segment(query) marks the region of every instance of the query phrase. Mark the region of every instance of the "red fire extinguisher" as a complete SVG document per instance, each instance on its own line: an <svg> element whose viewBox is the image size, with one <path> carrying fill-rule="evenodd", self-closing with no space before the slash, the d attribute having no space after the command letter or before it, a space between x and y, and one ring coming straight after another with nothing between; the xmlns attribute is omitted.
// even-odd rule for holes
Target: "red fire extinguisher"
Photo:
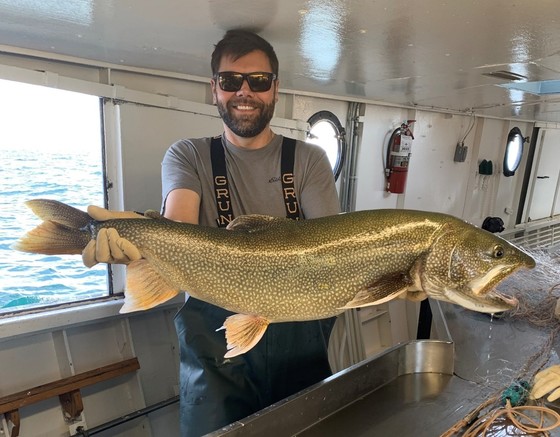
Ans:
<svg viewBox="0 0 560 437"><path fill-rule="evenodd" d="M412 141L414 138L410 126L416 120L407 120L401 124L401 126L395 129L392 133L390 137L387 149L385 173L387 181L386 187L386 191L392 193L403 193L405 188L408 169L411 152Z"/></svg>

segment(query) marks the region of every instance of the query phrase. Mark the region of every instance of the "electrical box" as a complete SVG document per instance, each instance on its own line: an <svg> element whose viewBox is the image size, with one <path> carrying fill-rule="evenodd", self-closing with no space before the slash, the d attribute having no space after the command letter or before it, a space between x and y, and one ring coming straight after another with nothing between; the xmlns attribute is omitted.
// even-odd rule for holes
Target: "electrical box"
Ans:
<svg viewBox="0 0 560 437"><path fill-rule="evenodd" d="M458 143L455 150L454 161L455 162L464 162L466 159L468 148L469 147L465 146L463 142L459 142L461 143Z"/></svg>

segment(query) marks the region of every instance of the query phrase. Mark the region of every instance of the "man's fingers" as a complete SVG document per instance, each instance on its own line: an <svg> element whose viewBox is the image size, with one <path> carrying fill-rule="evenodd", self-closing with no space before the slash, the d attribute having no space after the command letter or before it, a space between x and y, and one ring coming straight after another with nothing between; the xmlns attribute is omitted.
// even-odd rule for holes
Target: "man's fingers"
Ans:
<svg viewBox="0 0 560 437"><path fill-rule="evenodd" d="M110 262L117 263L121 263L125 264L131 261L130 260L122 248L122 243L120 243L121 238L118 233L116 229L112 228L108 228L106 232L109 251L111 260Z"/></svg>
<svg viewBox="0 0 560 437"><path fill-rule="evenodd" d="M96 258L98 262L110 263L114 262L115 258L119 258L119 254L122 258L122 252L117 247L117 252L114 251L110 244L110 235L111 231L117 232L114 228L103 228L99 230L96 239L97 244L96 247Z"/></svg>
<svg viewBox="0 0 560 437"><path fill-rule="evenodd" d="M87 244L82 253L82 259L85 266L91 267L99 263L128 264L130 262L143 258L138 248L128 240L120 236L115 228L101 228L98 232L97 236Z"/></svg>
<svg viewBox="0 0 560 437"><path fill-rule="evenodd" d="M96 258L96 240L92 239L86 246L82 253L82 258L83 262L86 267L90 268L97 264L98 262Z"/></svg>
<svg viewBox="0 0 560 437"><path fill-rule="evenodd" d="M101 221L105 221L113 219L141 218L147 218L142 215L131 211L114 211L99 207L94 205L87 206L87 212L94 220Z"/></svg>
<svg viewBox="0 0 560 437"><path fill-rule="evenodd" d="M128 240L124 238L120 237L116 230L111 228L107 231L110 232L109 237L109 243L111 248L111 252L114 258L116 258L115 252L119 254L123 260L126 259L126 262L134 261L143 257L140 252L136 246Z"/></svg>

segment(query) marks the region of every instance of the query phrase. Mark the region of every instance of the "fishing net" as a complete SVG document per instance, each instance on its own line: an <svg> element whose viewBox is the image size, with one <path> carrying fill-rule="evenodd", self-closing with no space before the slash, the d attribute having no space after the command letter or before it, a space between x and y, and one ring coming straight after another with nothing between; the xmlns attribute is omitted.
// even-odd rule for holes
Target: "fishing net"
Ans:
<svg viewBox="0 0 560 437"><path fill-rule="evenodd" d="M560 298L560 252L549 252L541 250L530 253L536 259L536 267L529 271L521 271L512 275L501 283L497 288L501 292L515 296L519 302L518 308L503 315L506 318L523 320L537 327L553 329L558 327L560 320L560 307L558 303Z"/></svg>
<svg viewBox="0 0 560 437"><path fill-rule="evenodd" d="M560 283L560 251L537 250L530 253L536 259L536 267L530 271L524 270L514 274L501 283L497 288L501 293L516 297L520 303L515 310L494 316L505 324L531 326L539 335L535 337L534 346L524 351L533 351L515 364L510 363L511 369L501 369L492 384L496 391L440 437L515 436L547 436L560 435L560 416L557 411L559 407L548 404L543 400L530 400L529 395L534 375L547 366L558 363L558 352L560 348ZM507 346L512 348L520 346L513 342Z"/></svg>

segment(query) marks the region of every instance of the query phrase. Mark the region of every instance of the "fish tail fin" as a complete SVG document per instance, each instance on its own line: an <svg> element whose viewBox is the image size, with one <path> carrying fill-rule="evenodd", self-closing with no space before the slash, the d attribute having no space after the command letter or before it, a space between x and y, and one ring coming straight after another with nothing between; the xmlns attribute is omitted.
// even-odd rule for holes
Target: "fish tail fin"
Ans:
<svg viewBox="0 0 560 437"><path fill-rule="evenodd" d="M223 358L231 358L242 354L250 350L257 344L264 334L267 328L270 323L268 319L260 316L243 314L236 314L228 317L224 322L224 325L217 330L223 329L227 330L225 334L226 338L228 351Z"/></svg>
<svg viewBox="0 0 560 437"><path fill-rule="evenodd" d="M174 297L180 292L178 288L165 279L159 272L155 270L148 260L144 259L140 259L132 262L127 266L127 282L124 305L120 308L120 313L125 313L142 310L146 310L154 307Z"/></svg>
<svg viewBox="0 0 560 437"><path fill-rule="evenodd" d="M50 255L73 254L80 254L91 239L90 233L82 228L93 219L86 213L63 203L57 201L44 199L35 199L26 202L27 206L40 218L44 221L17 241L12 247L17 250L26 252Z"/></svg>
<svg viewBox="0 0 560 437"><path fill-rule="evenodd" d="M25 202L25 205L31 209L33 213L44 221L53 221L68 226L68 227L79 228L85 227L92 219L87 213L71 206L55 200L47 199L33 199Z"/></svg>

